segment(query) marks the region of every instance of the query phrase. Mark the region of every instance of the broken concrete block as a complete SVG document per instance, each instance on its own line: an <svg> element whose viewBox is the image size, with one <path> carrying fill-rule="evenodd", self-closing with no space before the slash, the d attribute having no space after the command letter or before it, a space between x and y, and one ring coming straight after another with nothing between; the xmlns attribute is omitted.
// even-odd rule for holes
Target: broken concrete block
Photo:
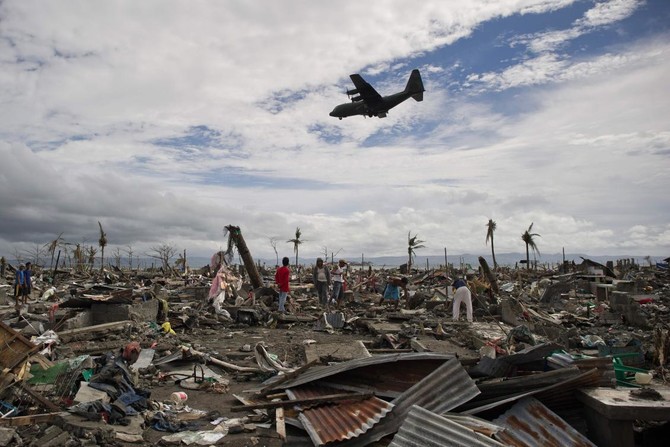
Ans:
<svg viewBox="0 0 670 447"><path fill-rule="evenodd" d="M15 429L9 428L0 427L0 447L4 447L12 445L17 445L14 442L16 435Z"/></svg>
<svg viewBox="0 0 670 447"><path fill-rule="evenodd" d="M158 300L150 300L145 302L139 301L133 305L123 304L113 304L93 303L91 309L93 316L93 325L97 325L107 323L126 320L143 321L155 321L158 313L159 304Z"/></svg>
<svg viewBox="0 0 670 447"><path fill-rule="evenodd" d="M630 295L626 292L615 291L610 294L609 299L610 304L613 308L617 308L619 306L627 306L631 301Z"/></svg>

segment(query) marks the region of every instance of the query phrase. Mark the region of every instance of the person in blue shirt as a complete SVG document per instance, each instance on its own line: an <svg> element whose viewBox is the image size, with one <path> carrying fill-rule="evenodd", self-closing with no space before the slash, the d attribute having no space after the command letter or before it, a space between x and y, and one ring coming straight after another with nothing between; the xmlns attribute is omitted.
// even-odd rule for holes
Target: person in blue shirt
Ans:
<svg viewBox="0 0 670 447"><path fill-rule="evenodd" d="M25 286L25 265L20 263L18 270L16 270L14 286L14 294L17 306L19 306L21 300L23 295L23 290Z"/></svg>
<svg viewBox="0 0 670 447"><path fill-rule="evenodd" d="M24 286L22 292L23 304L27 304L29 298L31 293L32 287L32 273L31 266L32 266L31 262L26 262L25 266L24 275Z"/></svg>

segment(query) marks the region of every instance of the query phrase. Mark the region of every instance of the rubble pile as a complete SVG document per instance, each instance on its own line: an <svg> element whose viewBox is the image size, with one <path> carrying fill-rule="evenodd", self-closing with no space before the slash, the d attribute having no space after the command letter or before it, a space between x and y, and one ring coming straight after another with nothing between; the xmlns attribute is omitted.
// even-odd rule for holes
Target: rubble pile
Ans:
<svg viewBox="0 0 670 447"><path fill-rule="evenodd" d="M15 304L12 291L13 266L0 279L0 446L188 445L395 445L600 445L607 446L662 445L670 430L670 395L668 365L670 354L670 278L666 269L640 266L626 260L606 266L586 260L580 265L565 264L553 272L502 268L486 273L448 269L405 272L408 292L397 308L380 300L388 277L402 275L396 269L348 268L344 300L339 304L319 305L310 268L293 273L286 314L278 311L274 272L255 266L255 274L224 264L188 274L122 270L33 272L33 291L27 305ZM475 322L452 321L452 281L459 276L466 279L473 296Z"/></svg>

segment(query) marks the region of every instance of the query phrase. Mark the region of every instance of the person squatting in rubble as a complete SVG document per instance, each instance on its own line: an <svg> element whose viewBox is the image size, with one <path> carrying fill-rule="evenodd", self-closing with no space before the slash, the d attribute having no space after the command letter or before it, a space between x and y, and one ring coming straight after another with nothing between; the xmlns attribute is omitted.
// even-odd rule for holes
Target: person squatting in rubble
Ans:
<svg viewBox="0 0 670 447"><path fill-rule="evenodd" d="M466 317L468 322L473 322L473 310L471 292L467 286L465 280L459 278L451 285L455 288L453 306L453 313L452 317L454 321L458 321L460 312L461 303L465 302L466 308Z"/></svg>
<svg viewBox="0 0 670 447"><path fill-rule="evenodd" d="M279 304L278 308L279 312L286 313L285 305L289 291L290 291L289 283L290 279L289 258L287 257L283 257L282 262L282 266L277 269L275 276L275 281L279 289Z"/></svg>
<svg viewBox="0 0 670 447"><path fill-rule="evenodd" d="M328 267L324 265L324 262L322 258L317 258L316 265L313 270L313 282L315 286L320 305L325 307L328 303L328 292L331 281L331 276Z"/></svg>
<svg viewBox="0 0 670 447"><path fill-rule="evenodd" d="M402 288L405 300L407 300L408 294L407 290L408 278L406 277L396 277L392 276L388 278L388 279L380 300L379 305L381 305L386 301L392 301L394 304L394 308L397 309L399 305L400 297L400 288Z"/></svg>
<svg viewBox="0 0 670 447"><path fill-rule="evenodd" d="M337 266L333 270L331 274L333 286L331 301L331 304L337 304L338 308L343 298L344 294L344 287L346 271L346 267L347 265L345 259L340 259Z"/></svg>

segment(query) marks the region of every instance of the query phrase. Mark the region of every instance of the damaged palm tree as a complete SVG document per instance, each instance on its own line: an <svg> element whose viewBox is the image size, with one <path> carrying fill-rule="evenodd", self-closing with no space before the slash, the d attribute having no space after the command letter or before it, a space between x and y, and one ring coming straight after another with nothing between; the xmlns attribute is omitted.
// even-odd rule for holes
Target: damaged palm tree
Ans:
<svg viewBox="0 0 670 447"><path fill-rule="evenodd" d="M263 287L263 283L257 269L249 250L243 237L240 228L232 225L224 226L226 232L228 233L228 243L226 253L226 255L231 255L235 247L236 248L243 262L250 279L251 284L254 289Z"/></svg>

